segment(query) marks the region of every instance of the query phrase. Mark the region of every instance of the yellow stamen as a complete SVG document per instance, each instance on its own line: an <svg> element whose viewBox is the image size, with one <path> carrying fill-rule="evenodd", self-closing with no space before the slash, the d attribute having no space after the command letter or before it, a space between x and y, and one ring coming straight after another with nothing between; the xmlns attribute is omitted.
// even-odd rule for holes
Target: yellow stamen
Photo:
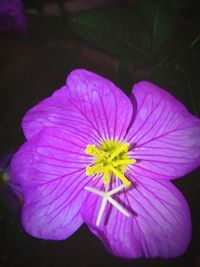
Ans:
<svg viewBox="0 0 200 267"><path fill-rule="evenodd" d="M123 152L127 153L129 145L129 143L125 143L123 144L116 149L111 155L109 158L109 161L111 161L116 157L122 152Z"/></svg>
<svg viewBox="0 0 200 267"><path fill-rule="evenodd" d="M109 173L109 168L107 167L105 167L103 180L104 184L108 184L110 182Z"/></svg>
<svg viewBox="0 0 200 267"><path fill-rule="evenodd" d="M94 157L94 164L91 166L87 166L86 169L86 174L87 176L92 175L97 175L95 177L99 175L100 173L103 177L103 182L106 186L107 185L109 184L112 176L113 175L120 179L125 186L130 186L131 182L125 177L125 170L129 164L134 164L137 160L128 158L128 149L130 145L129 143L120 143L115 141L111 141L110 140L103 142L101 146L100 147L96 147L96 145L88 145L86 148L85 152L90 155Z"/></svg>
<svg viewBox="0 0 200 267"><path fill-rule="evenodd" d="M110 170L122 181L125 185L130 186L131 184L131 182L120 172L116 169L114 167L110 166Z"/></svg>
<svg viewBox="0 0 200 267"><path fill-rule="evenodd" d="M86 154L88 154L96 157L100 157L102 159L108 159L110 156L110 154L97 148L95 145L89 145L86 147L86 151L85 149Z"/></svg>
<svg viewBox="0 0 200 267"><path fill-rule="evenodd" d="M86 175L89 175L87 176L95 174L99 174L99 173L104 171L103 166L102 164L97 164L93 166L90 166L86 167Z"/></svg>
<svg viewBox="0 0 200 267"><path fill-rule="evenodd" d="M136 161L135 159L128 159L126 160L119 160L115 162L112 163L114 164L112 164L114 167L122 165L134 164Z"/></svg>

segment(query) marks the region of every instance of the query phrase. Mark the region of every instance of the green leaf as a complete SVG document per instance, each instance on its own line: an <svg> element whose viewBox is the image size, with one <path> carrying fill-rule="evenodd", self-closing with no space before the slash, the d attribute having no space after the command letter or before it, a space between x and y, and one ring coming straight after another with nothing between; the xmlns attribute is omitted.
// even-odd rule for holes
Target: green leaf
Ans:
<svg viewBox="0 0 200 267"><path fill-rule="evenodd" d="M118 82L117 83L120 88L123 88L127 94L128 95L130 95L133 83L134 82L132 73L130 71L130 66L131 68L130 62L129 62L125 60L121 59L119 62L119 64L117 72L117 78Z"/></svg>
<svg viewBox="0 0 200 267"><path fill-rule="evenodd" d="M200 86L200 54L192 52L183 58L179 61L169 65L170 66L165 66L155 69L153 74L153 82L157 83L162 87L167 89L189 108L190 111L198 116L200 115L200 110L199 106L200 98L199 90Z"/></svg>
<svg viewBox="0 0 200 267"><path fill-rule="evenodd" d="M176 28L176 24L175 15L173 10L171 7L170 1L164 0L141 0L139 1L138 2L138 10L141 15L142 15L148 26L151 33L151 40L152 50L153 52L157 51L160 47L169 37L175 30Z"/></svg>
<svg viewBox="0 0 200 267"><path fill-rule="evenodd" d="M44 4L44 1L42 0L30 0L28 1L24 1L25 8L28 9L33 9L37 10L42 11L42 8Z"/></svg>
<svg viewBox="0 0 200 267"><path fill-rule="evenodd" d="M135 61L139 61L141 59L152 62L152 60L148 53L148 49L150 48L150 41L149 36L141 21L140 17L131 10L127 8L119 7L103 7L87 11L83 11L75 15L70 18L70 22L72 29L76 32L82 37L95 44L110 53L118 56L121 58L127 58Z"/></svg>
<svg viewBox="0 0 200 267"><path fill-rule="evenodd" d="M177 65L179 70L181 71L183 75L188 88L188 91L190 95L190 101L192 106L192 110L196 115L200 116L200 109L199 105L200 99L200 95L199 91L200 85L200 46L196 51L192 51L179 61Z"/></svg>
<svg viewBox="0 0 200 267"><path fill-rule="evenodd" d="M200 34L197 35L199 36L196 36L189 46L189 48L191 48L197 44L199 43L200 39Z"/></svg>
<svg viewBox="0 0 200 267"><path fill-rule="evenodd" d="M173 0L172 2L173 8L178 9L190 8L199 0Z"/></svg>
<svg viewBox="0 0 200 267"><path fill-rule="evenodd" d="M9 186L5 185L4 186L0 192L0 220L2 224L3 229L1 228L0 230L3 231L4 241L8 243L11 239L12 241L13 242L8 245L10 246L14 246L14 242L15 243L20 241L22 246L22 242L24 242L25 234L21 227L20 223L15 214L14 215L14 210L15 210L17 206L16 198L10 190ZM18 247L14 249L20 249L20 245L18 243ZM11 205L13 206L13 210L12 211Z"/></svg>

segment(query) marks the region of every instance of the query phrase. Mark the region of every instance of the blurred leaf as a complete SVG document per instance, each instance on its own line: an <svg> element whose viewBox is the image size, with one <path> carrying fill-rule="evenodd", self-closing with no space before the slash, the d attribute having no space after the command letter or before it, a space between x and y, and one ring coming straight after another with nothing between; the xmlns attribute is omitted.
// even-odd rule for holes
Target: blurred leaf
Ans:
<svg viewBox="0 0 200 267"><path fill-rule="evenodd" d="M70 18L70 22L72 29L84 38L102 48L108 52L115 55L120 56L120 58L127 58L130 60L138 61L144 59L148 62L152 62L152 59L149 55L147 51L150 50L150 41L149 36L141 21L140 17L131 10L127 8L120 7L114 6L116 7L103 7L87 11L83 11L75 15Z"/></svg>
<svg viewBox="0 0 200 267"><path fill-rule="evenodd" d="M182 23L176 31L163 46L160 47L156 54L156 62L157 62L159 66L171 67L175 68L176 64L185 57L189 54L193 53L193 51L197 49L200 44L200 33L199 28L200 22L200 18L199 14L200 10L200 1L198 6L198 4L194 5L191 10L183 10L189 13L185 19L184 15L180 17L180 23Z"/></svg>
<svg viewBox="0 0 200 267"><path fill-rule="evenodd" d="M200 109L199 105L200 99L200 46L196 51L192 51L183 58L178 62L177 67L183 74L185 81L187 84L188 90L190 94L191 103L192 105L193 111L195 114L200 116Z"/></svg>
<svg viewBox="0 0 200 267"><path fill-rule="evenodd" d="M24 3L26 9L30 9L37 10L40 12L41 12L44 4L44 0L27 0L22 2Z"/></svg>
<svg viewBox="0 0 200 267"><path fill-rule="evenodd" d="M189 46L189 48L191 48L196 45L199 44L200 38L200 34L197 36L196 36Z"/></svg>
<svg viewBox="0 0 200 267"><path fill-rule="evenodd" d="M195 115L200 115L200 110L199 106L200 98L200 49L195 51L191 49L190 51L183 56L177 60L173 61L169 64L161 67L155 68L154 73L154 78L153 76L154 81L160 85L160 86L170 90L172 94L173 94L184 103L185 103L192 113L197 114Z"/></svg>
<svg viewBox="0 0 200 267"><path fill-rule="evenodd" d="M198 0L173 0L172 2L173 8L178 9L189 8L193 6L193 5L197 3Z"/></svg>
<svg viewBox="0 0 200 267"><path fill-rule="evenodd" d="M192 39L194 39L194 37L199 35L200 33L200 14L199 16L200 12L200 2L199 0L193 8L193 12L191 28L192 34Z"/></svg>
<svg viewBox="0 0 200 267"><path fill-rule="evenodd" d="M188 96L187 85L184 79L182 72L175 67L176 66L172 66L166 67L167 66L163 66L161 67L155 68L152 74L153 80L155 83L160 85L161 87L166 89L183 103L186 104L190 101L188 101Z"/></svg>
<svg viewBox="0 0 200 267"><path fill-rule="evenodd" d="M176 28L176 24L175 15L173 9L172 10L170 1L162 0L142 0L138 1L138 9L140 13L144 18L148 26L151 33L151 40L152 50L153 52L157 51L160 47L169 37L175 30Z"/></svg>
<svg viewBox="0 0 200 267"><path fill-rule="evenodd" d="M129 62L126 60L121 59L119 62L118 71L117 70L118 83L117 83L121 89L122 87L128 95L130 94L132 85L133 85L133 75L131 75L130 70L130 62Z"/></svg>
<svg viewBox="0 0 200 267"><path fill-rule="evenodd" d="M13 202L14 205L16 205L16 199L15 197L10 190L10 189L6 184L2 189L1 187L0 196L0 207L1 215L0 219L5 221L5 231L7 231L10 233L4 236L8 239L11 237L14 238L20 236L23 238L24 238L24 233L21 228L17 219L14 213L9 205L9 200Z"/></svg>
<svg viewBox="0 0 200 267"><path fill-rule="evenodd" d="M11 194L8 190L6 186L4 186L3 190L1 187L0 198L0 226L1 240L3 240L3 246L1 252L5 254L9 254L10 251L14 252L12 256L14 256L12 260L16 261L18 259L16 258L21 258L21 256L24 252L23 248L25 240L25 235L21 228L17 219L10 207L7 200L6 199L7 197L10 201L11 199ZM12 201L17 201L13 197Z"/></svg>
<svg viewBox="0 0 200 267"><path fill-rule="evenodd" d="M19 73L17 73L13 75L9 75L2 72L0 72L0 92L4 90L5 90L16 88L16 83L18 86L22 86L21 85L24 79L23 74Z"/></svg>
<svg viewBox="0 0 200 267"><path fill-rule="evenodd" d="M198 49L200 49L200 35L195 35L197 36L193 36L193 38L189 38L183 41L182 42L182 46L179 46L175 55L172 55L162 59L160 62L160 65L171 66L176 66L178 62L183 61L184 61L185 58L190 61L190 60L196 52L194 52ZM193 60L195 60L194 58Z"/></svg>

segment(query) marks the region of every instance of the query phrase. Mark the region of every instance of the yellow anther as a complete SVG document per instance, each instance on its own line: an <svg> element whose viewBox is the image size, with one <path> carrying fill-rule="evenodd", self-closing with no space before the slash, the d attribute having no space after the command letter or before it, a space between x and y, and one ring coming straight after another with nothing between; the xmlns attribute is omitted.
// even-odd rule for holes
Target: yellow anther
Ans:
<svg viewBox="0 0 200 267"><path fill-rule="evenodd" d="M128 157L128 153L129 143L119 143L121 142L106 140L108 141L103 142L97 149L96 145L88 145L86 148L85 152L90 155L94 157L94 165L86 167L86 174L87 176L92 175L97 175L95 176L96 178L99 174L104 177L103 178L103 182L105 185L110 183L112 175L120 179L125 186L130 186L131 182L125 177L125 170L129 164L133 164L137 161L134 159L129 159Z"/></svg>
<svg viewBox="0 0 200 267"><path fill-rule="evenodd" d="M119 171L115 168L111 166L110 165L110 170L122 181L125 185L130 186L131 184L131 182Z"/></svg>
<svg viewBox="0 0 200 267"><path fill-rule="evenodd" d="M117 160L117 161L112 163L112 166L116 167L122 165L134 164L136 161L135 159L127 159L123 160Z"/></svg>
<svg viewBox="0 0 200 267"><path fill-rule="evenodd" d="M108 159L110 157L110 153L104 151L97 148L96 145L87 145L86 150L85 149L86 154L88 154L96 157L100 157L102 159Z"/></svg>
<svg viewBox="0 0 200 267"><path fill-rule="evenodd" d="M109 173L109 168L105 167L104 171L104 175L103 180L104 184L108 184L110 182Z"/></svg>
<svg viewBox="0 0 200 267"><path fill-rule="evenodd" d="M109 158L109 161L111 161L121 153L123 152L126 153L128 152L129 143L125 143L123 144L116 149L111 155Z"/></svg>
<svg viewBox="0 0 200 267"><path fill-rule="evenodd" d="M86 175L89 175L98 174L103 171L103 165L101 164L95 164L94 166L90 166L86 167Z"/></svg>

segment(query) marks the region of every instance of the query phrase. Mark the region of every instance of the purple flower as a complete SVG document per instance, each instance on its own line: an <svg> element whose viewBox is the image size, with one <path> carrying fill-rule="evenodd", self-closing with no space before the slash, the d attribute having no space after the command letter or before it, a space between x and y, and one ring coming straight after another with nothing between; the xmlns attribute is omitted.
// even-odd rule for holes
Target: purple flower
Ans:
<svg viewBox="0 0 200 267"><path fill-rule="evenodd" d="M24 9L21 0L0 0L0 31L15 30L19 31L21 33L24 35L26 34L26 22L24 12L25 14Z"/></svg>
<svg viewBox="0 0 200 267"><path fill-rule="evenodd" d="M166 91L148 82L142 82L135 84L130 99L110 81L86 70L75 70L69 75L65 86L27 112L22 123L27 142L21 147L12 160L11 167L14 181L19 184L22 189L24 204L22 215L23 226L28 233L39 238L58 240L67 238L85 222L93 233L101 240L109 251L115 255L126 258L149 257L160 257L167 258L181 255L186 249L191 237L191 225L189 208L187 203L182 195L169 180L181 177L200 165L200 120L188 112L184 106Z"/></svg>

